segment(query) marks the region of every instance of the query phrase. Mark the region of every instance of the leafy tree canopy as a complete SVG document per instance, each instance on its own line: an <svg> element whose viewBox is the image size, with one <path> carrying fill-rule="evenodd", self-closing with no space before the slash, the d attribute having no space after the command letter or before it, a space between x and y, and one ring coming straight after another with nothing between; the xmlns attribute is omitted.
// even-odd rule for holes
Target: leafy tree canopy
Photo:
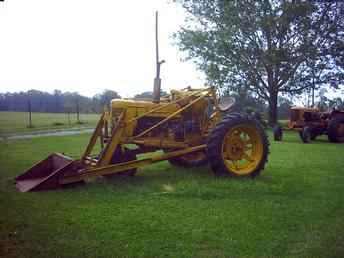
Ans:
<svg viewBox="0 0 344 258"><path fill-rule="evenodd" d="M269 123L276 124L278 95L285 94L291 95L299 94L307 88L328 85L337 88L343 82L344 2L321 1L253 0L175 0L184 7L188 14L185 27L175 34L180 50L187 52L187 59L193 59L200 69L205 72L210 83L215 86L221 91L240 91L245 90L257 95L269 103Z"/></svg>
<svg viewBox="0 0 344 258"><path fill-rule="evenodd" d="M100 94L95 95L93 98L96 101L103 107L110 104L111 100L114 99L118 99L122 97L115 91L110 90L106 89Z"/></svg>

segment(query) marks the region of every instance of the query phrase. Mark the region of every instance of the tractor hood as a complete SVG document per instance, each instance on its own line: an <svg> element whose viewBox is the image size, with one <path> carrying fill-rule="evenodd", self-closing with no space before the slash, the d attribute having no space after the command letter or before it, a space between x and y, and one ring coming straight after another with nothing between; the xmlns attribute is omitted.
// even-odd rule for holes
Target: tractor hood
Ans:
<svg viewBox="0 0 344 258"><path fill-rule="evenodd" d="M111 102L111 108L114 109L118 109L137 108L146 108L151 109L151 108L159 106L159 104L156 104L149 101L141 101L126 99L113 99Z"/></svg>

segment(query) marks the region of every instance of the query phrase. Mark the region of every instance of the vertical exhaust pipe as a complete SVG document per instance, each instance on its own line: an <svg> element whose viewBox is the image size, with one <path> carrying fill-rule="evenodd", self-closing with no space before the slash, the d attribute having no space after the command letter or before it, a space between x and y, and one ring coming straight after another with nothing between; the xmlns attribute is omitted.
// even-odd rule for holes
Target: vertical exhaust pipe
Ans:
<svg viewBox="0 0 344 258"><path fill-rule="evenodd" d="M160 76L160 66L166 61L162 60L160 62L159 58L159 54L158 35L158 13L156 10L155 21L155 33L156 51L156 77L154 78L153 97L153 103L160 103L161 81Z"/></svg>

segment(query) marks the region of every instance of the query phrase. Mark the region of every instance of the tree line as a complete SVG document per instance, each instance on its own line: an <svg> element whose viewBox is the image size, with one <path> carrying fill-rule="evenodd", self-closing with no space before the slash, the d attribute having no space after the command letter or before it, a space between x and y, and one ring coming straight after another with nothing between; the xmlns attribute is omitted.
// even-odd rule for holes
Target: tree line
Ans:
<svg viewBox="0 0 344 258"><path fill-rule="evenodd" d="M52 93L45 92L37 90L30 90L26 92L6 93L0 93L0 111L20 111L25 112L29 111L34 112L65 113L99 113L103 111L105 105L108 105L112 99L122 97L115 91L109 90L105 90L101 93L90 97L83 96L76 92L63 92L56 90ZM230 95L236 99L236 109L249 113L254 112L258 112L265 116L268 112L268 106L266 102L258 96L244 90L240 90ZM324 110L334 108L344 109L344 98L336 97L332 99L325 97L326 89L322 89L316 96L317 99L316 106ZM279 96L277 105L278 115L278 119L287 119L289 116L289 108L296 104L290 98ZM134 99L141 100L147 100L152 99L153 94L150 90L134 95ZM309 105L309 96L306 96L305 101L300 101L305 106ZM161 96L165 96L169 93L161 90Z"/></svg>
<svg viewBox="0 0 344 258"><path fill-rule="evenodd" d="M76 92L63 92L56 90L52 93L45 92L37 90L30 90L26 92L4 93L0 93L0 111L29 111L29 108L32 112L71 113L98 113L102 111L105 105L109 104L112 99L122 97L115 91L109 90L105 90L101 93L90 97L83 96Z"/></svg>

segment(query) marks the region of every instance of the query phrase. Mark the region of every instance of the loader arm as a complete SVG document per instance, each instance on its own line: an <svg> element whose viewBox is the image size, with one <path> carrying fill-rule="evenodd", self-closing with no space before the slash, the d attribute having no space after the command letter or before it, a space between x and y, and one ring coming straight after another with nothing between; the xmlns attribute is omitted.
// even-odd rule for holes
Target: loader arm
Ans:
<svg viewBox="0 0 344 258"><path fill-rule="evenodd" d="M117 147L122 137L125 127L124 119L125 117L125 111L124 109L120 115L119 114L118 120L115 126L113 127L111 135L112 135L109 141L105 147L102 151L96 166L102 166L109 165Z"/></svg>

